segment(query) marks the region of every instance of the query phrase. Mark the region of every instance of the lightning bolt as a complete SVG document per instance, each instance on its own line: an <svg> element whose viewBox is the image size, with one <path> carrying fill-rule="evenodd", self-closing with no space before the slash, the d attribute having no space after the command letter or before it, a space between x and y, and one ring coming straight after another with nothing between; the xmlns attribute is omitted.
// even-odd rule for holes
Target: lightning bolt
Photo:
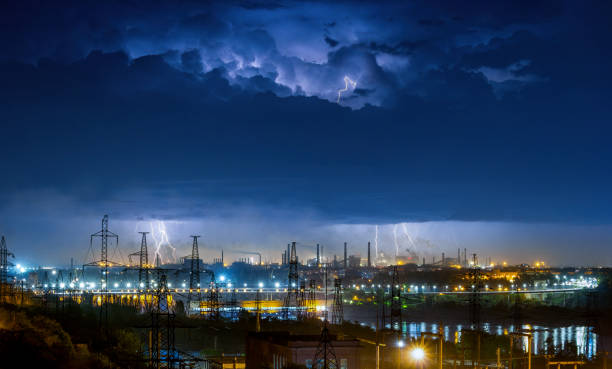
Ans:
<svg viewBox="0 0 612 369"><path fill-rule="evenodd" d="M396 258L399 254L399 245L397 237L397 224L394 224L393 231L394 243L396 250Z"/></svg>
<svg viewBox="0 0 612 369"><path fill-rule="evenodd" d="M351 80L348 76L346 76L344 77L345 87L342 89L338 90L338 94L337 103L339 103L341 98L342 93L348 91L349 87L349 83L351 85L353 89L355 89L357 84L356 82Z"/></svg>
<svg viewBox="0 0 612 369"><path fill-rule="evenodd" d="M375 238L374 242L375 250L375 260L379 259L378 258L378 225L375 225Z"/></svg>
<svg viewBox="0 0 612 369"><path fill-rule="evenodd" d="M410 235L407 229L406 224L407 223L401 223L404 235L408 238L408 240L410 243L413 248L415 245L414 241Z"/></svg>
<svg viewBox="0 0 612 369"><path fill-rule="evenodd" d="M151 234L156 247L155 252L155 256L159 255L161 261L164 262L163 256L161 252L163 246L169 248L171 257L166 260L166 262L170 261L172 262L176 260L176 248L173 247L169 240L165 222L160 220L156 221L157 230L156 230L153 222L150 222Z"/></svg>

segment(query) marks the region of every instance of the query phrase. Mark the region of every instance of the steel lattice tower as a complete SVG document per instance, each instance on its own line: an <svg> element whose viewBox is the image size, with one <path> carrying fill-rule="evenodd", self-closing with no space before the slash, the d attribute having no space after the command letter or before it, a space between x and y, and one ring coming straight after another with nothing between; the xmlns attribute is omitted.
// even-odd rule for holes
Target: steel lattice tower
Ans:
<svg viewBox="0 0 612 369"><path fill-rule="evenodd" d="M191 258L189 291L187 311L189 311L191 303L194 300L198 301L198 307L201 301L200 282L200 264L198 242L199 235L192 235L193 241Z"/></svg>
<svg viewBox="0 0 612 369"><path fill-rule="evenodd" d="M480 331L481 327L481 307L480 294L482 290L482 272L478 265L477 260L477 255L473 253L473 265L470 271L470 279L472 283L472 292L470 295L470 317L471 329L476 331Z"/></svg>
<svg viewBox="0 0 612 369"><path fill-rule="evenodd" d="M150 281L148 267L148 252L146 236L149 232L138 232L142 234L141 247L139 254L139 287L140 291L145 290L145 291L150 289Z"/></svg>
<svg viewBox="0 0 612 369"><path fill-rule="evenodd" d="M515 332L519 332L522 327L522 303L520 294L518 292L518 282L513 293L513 301L512 316L513 324Z"/></svg>
<svg viewBox="0 0 612 369"><path fill-rule="evenodd" d="M390 321L391 325L391 329L400 331L401 333L402 327L402 317L401 310L402 306L401 295L401 288L399 280L398 270L398 266L393 266L392 278L391 293Z"/></svg>
<svg viewBox="0 0 612 369"><path fill-rule="evenodd" d="M8 251L5 238L3 235L0 239L0 303L8 296L10 288L8 282L8 267L12 265L8 260L8 256L14 257L14 255Z"/></svg>
<svg viewBox="0 0 612 369"><path fill-rule="evenodd" d="M297 309L300 305L299 298L300 300L299 291L299 279L298 264L296 250L296 242L292 242L290 250L289 265L288 279L287 292L284 303L284 319L289 319L289 311L292 308Z"/></svg>
<svg viewBox="0 0 612 369"><path fill-rule="evenodd" d="M338 369L338 363L332 343L331 337L329 333L327 320L324 320L323 326L320 337L319 342L313 361L313 368L324 369Z"/></svg>
<svg viewBox="0 0 612 369"><path fill-rule="evenodd" d="M107 326L109 317L108 300L107 291L108 293L108 273L109 269L108 252L108 238L115 239L115 241L118 245L118 235L108 230L108 215L104 215L101 224L101 230L95 233L90 236L90 247L92 247L93 239L99 237L101 240L101 258L99 262L91 263L87 265L97 265L101 267L101 288L100 290L102 297L100 313L100 319L99 321L100 327Z"/></svg>
<svg viewBox="0 0 612 369"><path fill-rule="evenodd" d="M232 320L238 321L239 317L239 311L237 299L237 289L233 288L231 293L230 300L230 305L232 309L231 316Z"/></svg>
<svg viewBox="0 0 612 369"><path fill-rule="evenodd" d="M472 291L470 295L470 317L471 329L473 333L472 340L472 347L471 352L472 366L480 361L480 345L481 323L481 302L482 280L482 271L478 265L477 254L473 253L473 264L470 270L470 277L472 284Z"/></svg>
<svg viewBox="0 0 612 369"><path fill-rule="evenodd" d="M602 348L601 338L598 340L599 344L594 347L593 340L593 333L599 335L601 334L599 320L600 315L599 306L598 292L594 291L587 291L585 296L586 300L585 318L586 322L585 339L585 352L588 357L601 353L601 346Z"/></svg>
<svg viewBox="0 0 612 369"><path fill-rule="evenodd" d="M306 288L306 281L301 279L300 284L300 289L299 296L300 294L299 303L299 309L297 313L299 318L299 319L303 319L307 317L307 313L308 305L307 307Z"/></svg>
<svg viewBox="0 0 612 369"><path fill-rule="evenodd" d="M308 303L308 313L309 317L314 318L316 318L317 314L316 307L316 282L313 278L309 282Z"/></svg>
<svg viewBox="0 0 612 369"><path fill-rule="evenodd" d="M215 275L211 270L211 279L210 283L208 296L207 300L208 300L209 315L211 319L219 319L219 309L220 307L218 291L218 287L216 283Z"/></svg>
<svg viewBox="0 0 612 369"><path fill-rule="evenodd" d="M332 324L336 324L338 325L342 324L343 320L343 311L342 290L341 279L335 277L334 284L334 297L332 315Z"/></svg>
<svg viewBox="0 0 612 369"><path fill-rule="evenodd" d="M176 363L179 361L176 354L175 343L174 319L175 315L168 301L169 292L167 286L167 276L160 271L159 284L155 294L155 305L151 315L152 321L149 342L150 351L149 355L152 368L174 368Z"/></svg>

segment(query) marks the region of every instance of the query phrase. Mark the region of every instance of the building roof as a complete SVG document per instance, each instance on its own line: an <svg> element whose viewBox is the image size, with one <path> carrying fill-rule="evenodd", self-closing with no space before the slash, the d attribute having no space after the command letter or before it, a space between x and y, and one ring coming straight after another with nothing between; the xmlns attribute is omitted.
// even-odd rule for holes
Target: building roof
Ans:
<svg viewBox="0 0 612 369"><path fill-rule="evenodd" d="M282 346L293 347L306 347L311 346L316 347L319 343L320 335L306 334L293 334L287 331L270 331L268 332L249 332L247 337L254 339L265 341ZM339 347L359 347L361 346L358 340L352 339L347 340L343 339L338 339L337 335L331 334L330 335L332 346Z"/></svg>

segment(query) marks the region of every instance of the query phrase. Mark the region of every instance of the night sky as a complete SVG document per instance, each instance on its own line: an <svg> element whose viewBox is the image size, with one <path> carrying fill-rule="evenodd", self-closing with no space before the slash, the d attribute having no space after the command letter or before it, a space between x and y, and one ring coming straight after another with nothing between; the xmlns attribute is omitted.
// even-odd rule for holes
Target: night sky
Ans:
<svg viewBox="0 0 612 369"><path fill-rule="evenodd" d="M277 258L286 242L299 241L301 257L311 257L317 241L325 245L327 254L340 253L341 242L348 241L352 252L364 254L367 241L377 242L379 252L391 255L409 249L427 258L445 251L453 257L459 247L501 260L530 263L539 258L553 264L612 265L612 92L611 3L606 1L282 1L276 2L242 1L131 1L11 1L0 4L0 230L19 260L33 264L67 263L71 256L82 263L89 247L89 234L98 230L102 214L110 214L110 229L119 234L123 254L136 249L140 230L165 230L179 257L189 252L189 234L200 233L206 262L224 248L229 258L244 257L244 251L263 251L266 259ZM173 254L163 245L166 260Z"/></svg>

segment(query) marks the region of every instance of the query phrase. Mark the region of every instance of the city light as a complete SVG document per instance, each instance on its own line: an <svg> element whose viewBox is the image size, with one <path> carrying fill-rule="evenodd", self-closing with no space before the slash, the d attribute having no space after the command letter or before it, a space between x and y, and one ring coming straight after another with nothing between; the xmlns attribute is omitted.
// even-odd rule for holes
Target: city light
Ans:
<svg viewBox="0 0 612 369"><path fill-rule="evenodd" d="M419 361L423 360L425 356L425 352L422 348L418 347L411 349L410 355L414 360Z"/></svg>

